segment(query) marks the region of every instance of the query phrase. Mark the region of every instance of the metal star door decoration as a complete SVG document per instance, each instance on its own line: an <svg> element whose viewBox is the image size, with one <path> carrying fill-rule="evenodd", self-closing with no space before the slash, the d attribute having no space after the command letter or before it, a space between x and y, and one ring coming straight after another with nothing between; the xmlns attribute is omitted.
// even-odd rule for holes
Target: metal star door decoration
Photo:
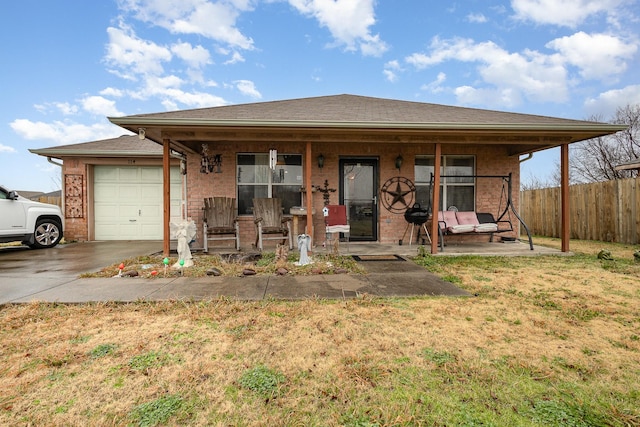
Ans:
<svg viewBox="0 0 640 427"><path fill-rule="evenodd" d="M416 188L412 181L404 177L397 176L389 179L385 182L380 191L381 195L381 200L384 207L391 212L398 213L403 213L408 208L413 205L414 196Z"/></svg>

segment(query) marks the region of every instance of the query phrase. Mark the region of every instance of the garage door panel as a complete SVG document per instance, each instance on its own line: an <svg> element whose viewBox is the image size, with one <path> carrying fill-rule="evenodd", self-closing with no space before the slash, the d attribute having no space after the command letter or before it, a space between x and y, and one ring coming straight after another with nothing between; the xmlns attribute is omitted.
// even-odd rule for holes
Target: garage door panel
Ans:
<svg viewBox="0 0 640 427"><path fill-rule="evenodd" d="M162 234L162 228L161 226L153 225L142 225L140 230L142 238L142 239L147 240L154 240L158 234Z"/></svg>
<svg viewBox="0 0 640 427"><path fill-rule="evenodd" d="M140 181L140 173L139 168L135 167L119 167L118 170L118 178L117 178L119 182L136 182L136 183Z"/></svg>
<svg viewBox="0 0 640 427"><path fill-rule="evenodd" d="M117 220L118 216L118 211L119 207L115 204L105 203L99 203L101 204L96 204L95 215L96 220L100 219L101 220L105 221L109 220L113 221Z"/></svg>
<svg viewBox="0 0 640 427"><path fill-rule="evenodd" d="M113 183L107 184L109 183L100 183L95 185L94 186L94 196L95 200L111 200L116 199L118 192L118 186Z"/></svg>
<svg viewBox="0 0 640 427"><path fill-rule="evenodd" d="M135 237L140 235L140 225L136 223L132 223L128 224L120 224L118 230L118 234L125 237L120 237L120 239L129 240L135 240L140 238Z"/></svg>
<svg viewBox="0 0 640 427"><path fill-rule="evenodd" d="M121 184L117 186L118 190L117 197L121 199L125 203L131 202L135 202L140 196L141 189L137 185L131 184Z"/></svg>
<svg viewBox="0 0 640 427"><path fill-rule="evenodd" d="M158 183L163 181L163 174L162 169L156 168L140 168L140 182L147 182Z"/></svg>
<svg viewBox="0 0 640 427"><path fill-rule="evenodd" d="M150 219L157 220L162 218L162 208L156 205L144 205L140 206L141 218L145 220Z"/></svg>
<svg viewBox="0 0 640 427"><path fill-rule="evenodd" d="M106 181L110 182L114 182L118 181L118 169L110 167L95 167L94 170L94 181L106 182Z"/></svg>
<svg viewBox="0 0 640 427"><path fill-rule="evenodd" d="M100 240L159 240L163 238L163 191L163 175L161 167L96 166L94 166L94 201L95 239ZM182 176L178 173L178 168L171 168L171 216L173 220L179 220L181 215Z"/></svg>
<svg viewBox="0 0 640 427"><path fill-rule="evenodd" d="M138 205L120 205L118 208L118 216L126 220L130 220L132 219L137 220L140 215Z"/></svg>
<svg viewBox="0 0 640 427"><path fill-rule="evenodd" d="M158 203L158 200L162 205L162 186L158 184L142 184L140 187L140 192L139 199L141 203L147 203L151 202L154 203Z"/></svg>

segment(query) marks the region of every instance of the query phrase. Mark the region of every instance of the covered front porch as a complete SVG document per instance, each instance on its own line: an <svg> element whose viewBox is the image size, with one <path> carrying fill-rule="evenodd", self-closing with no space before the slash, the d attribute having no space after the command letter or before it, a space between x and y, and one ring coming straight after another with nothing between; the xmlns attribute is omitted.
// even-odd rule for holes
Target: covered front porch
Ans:
<svg viewBox="0 0 640 427"><path fill-rule="evenodd" d="M346 205L349 219L357 218L360 225L368 225L359 236L352 230L348 252L374 245L376 252L414 252L414 246L398 245L407 224L401 215L417 201L430 208L429 234L436 237L439 227L439 212L456 208L466 212L493 213L500 204L500 177L509 176L515 191L519 188L519 170L521 156L554 147L560 147L562 199L562 252L569 252L568 144L621 130L619 126L598 123L349 95L330 96L111 118L112 122L162 145L164 177L164 252L168 254L170 213L169 162L172 156L180 157L184 166L186 202L182 218L193 218L199 230L203 219L202 208L205 198L219 196L234 198L242 242L251 242L255 237L251 200L258 197L282 198L285 216L295 206L307 206L303 232L312 235L317 245L324 233L325 221L320 213L326 205ZM456 253L452 240L442 252L433 238L426 251L435 255ZM515 243L497 243L490 246L479 244L492 252L513 253ZM514 195L512 208L515 214L518 209L519 201ZM513 228L511 237L516 237L517 230Z"/></svg>

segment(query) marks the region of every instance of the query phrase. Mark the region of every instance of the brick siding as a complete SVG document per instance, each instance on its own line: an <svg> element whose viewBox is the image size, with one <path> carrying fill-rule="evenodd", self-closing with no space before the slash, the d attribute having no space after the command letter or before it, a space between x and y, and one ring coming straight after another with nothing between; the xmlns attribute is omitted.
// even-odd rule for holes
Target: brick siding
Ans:
<svg viewBox="0 0 640 427"><path fill-rule="evenodd" d="M339 158L361 156L379 160L379 186L392 177L400 175L414 181L414 156L434 154L433 144L371 144L346 142L340 143L312 143L312 186L322 186L326 179L330 187L338 189L339 181ZM186 182L187 196L186 215L195 221L198 229L198 246L202 246L202 231L204 198L216 196L236 197L236 153L268 152L270 148L276 148L281 153L300 153L304 156L307 143L289 143L266 142L262 143L243 143L240 150L237 144L209 143L209 154L222 154L221 173L200 174L200 155L188 155ZM513 172L513 200L517 210L519 193L519 158L508 156L505 145L492 145L442 144L442 155L476 155L476 175L506 175ZM90 223L93 211L91 195L92 191L91 166L95 164L128 165L128 159L114 159L64 158L63 174L83 175L83 202L84 218L65 219L65 235L67 240L84 241L92 239ZM407 224L402 214L390 212L378 203L378 240L382 243L397 243L405 231ZM476 183L476 210L497 213L502 184L500 179L478 179ZM314 218L314 243L321 244L324 240L324 220L322 216L323 198L321 193L315 192L313 196L313 205L316 211ZM256 236L252 217L243 215L240 219L241 243L243 249L251 248ZM161 159L136 159L136 166L161 165ZM401 154L404 160L400 172L395 167L395 158ZM325 156L324 167L319 170L316 159L321 152ZM339 191L330 194L330 204L339 204ZM305 218L300 219L299 232L305 231ZM216 246L223 245L233 247L233 242L215 242ZM268 241L266 247L275 246L275 241Z"/></svg>

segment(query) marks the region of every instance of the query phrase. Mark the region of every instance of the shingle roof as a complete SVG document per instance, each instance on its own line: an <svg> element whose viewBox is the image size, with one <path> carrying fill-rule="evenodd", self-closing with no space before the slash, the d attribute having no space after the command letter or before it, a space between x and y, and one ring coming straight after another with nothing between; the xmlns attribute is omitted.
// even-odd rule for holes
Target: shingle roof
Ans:
<svg viewBox="0 0 640 427"><path fill-rule="evenodd" d="M125 156L148 157L162 157L162 147L156 143L147 139L140 140L137 135L123 135L116 138L95 141L38 149L30 149L29 151L35 154L59 158L60 157L76 157L80 156L103 157L121 157Z"/></svg>
<svg viewBox="0 0 640 427"><path fill-rule="evenodd" d="M507 124L587 124L591 122L550 117L443 105L342 94L342 95L325 96L205 108L127 116L127 118L166 119L238 120L243 121L316 121L323 122L396 123Z"/></svg>

